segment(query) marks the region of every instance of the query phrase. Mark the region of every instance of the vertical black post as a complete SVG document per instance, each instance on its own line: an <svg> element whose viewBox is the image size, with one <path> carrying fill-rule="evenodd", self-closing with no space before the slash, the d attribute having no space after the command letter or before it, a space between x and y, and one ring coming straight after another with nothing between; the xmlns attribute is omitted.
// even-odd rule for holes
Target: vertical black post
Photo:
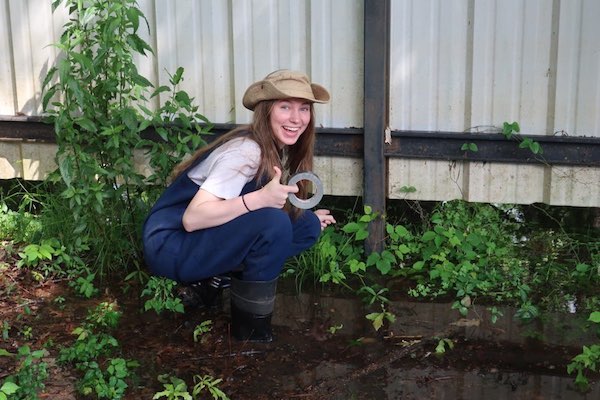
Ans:
<svg viewBox="0 0 600 400"><path fill-rule="evenodd" d="M385 135L385 130L388 124L388 112L389 54L390 32L390 0L365 0L364 5L364 148L364 204L372 207L373 211L383 215L385 211L387 190L387 167L384 155ZM382 250L385 230L385 225L382 217L372 222L369 228L369 238L367 242L367 252Z"/></svg>

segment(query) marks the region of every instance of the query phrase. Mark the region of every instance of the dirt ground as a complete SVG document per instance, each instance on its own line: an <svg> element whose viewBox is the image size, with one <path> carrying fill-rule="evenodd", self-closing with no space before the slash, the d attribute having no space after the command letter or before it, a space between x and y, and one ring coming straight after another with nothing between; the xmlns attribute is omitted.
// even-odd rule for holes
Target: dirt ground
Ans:
<svg viewBox="0 0 600 400"><path fill-rule="evenodd" d="M32 349L46 348L50 375L39 398L62 400L84 398L76 393L75 384L79 377L71 368L55 363L59 350L74 343L73 329L81 325L90 309L102 301L116 301L122 314L118 329L113 334L120 344L121 357L138 361L141 366L134 370L135 378L129 384L126 399L150 399L164 388L157 378L160 374L169 374L185 380L191 390L194 375L207 375L224 380L218 386L231 399L365 399L418 398L423 392L394 397L388 386L395 371L418 370L412 381L418 390L442 382L455 380L456 371L474 371L481 375L492 376L505 387L519 386L518 375L507 375L507 371L517 371L525 376L538 374L566 377L566 365L578 350L570 348L551 348L541 345L515 345L467 340L459 335L453 338L459 351L451 351L442 357L432 355L436 344L420 338L393 339L366 327L361 336L331 333L328 328L332 325L325 313L313 312L309 317L291 314L278 319L293 322L285 325L276 322L273 329L277 339L272 344L255 344L236 342L228 337L229 317L226 297L222 309L217 311L189 310L184 314L170 314L158 315L152 311L144 312L140 288L118 281L105 283L99 296L92 299L74 297L66 281L35 281L27 271L16 268L14 259L0 248L0 316L3 326L0 348L15 354L20 345L29 344ZM208 319L213 321L212 331L204 336L202 341L194 341L193 332L196 325ZM15 371L14 360L8 357L0 357L0 382ZM59 295L65 298L64 302L54 301Z"/></svg>

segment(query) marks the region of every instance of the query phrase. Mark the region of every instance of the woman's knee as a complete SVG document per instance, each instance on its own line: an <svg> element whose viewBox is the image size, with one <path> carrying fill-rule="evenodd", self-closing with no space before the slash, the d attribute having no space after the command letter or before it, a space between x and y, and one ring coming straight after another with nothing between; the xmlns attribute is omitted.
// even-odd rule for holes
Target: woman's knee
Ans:
<svg viewBox="0 0 600 400"><path fill-rule="evenodd" d="M250 221L256 230L257 229L260 233L262 239L275 245L288 245L291 243L293 236L292 224L288 215L288 214L281 210L274 208L266 208L252 213L257 215L255 215L254 221Z"/></svg>

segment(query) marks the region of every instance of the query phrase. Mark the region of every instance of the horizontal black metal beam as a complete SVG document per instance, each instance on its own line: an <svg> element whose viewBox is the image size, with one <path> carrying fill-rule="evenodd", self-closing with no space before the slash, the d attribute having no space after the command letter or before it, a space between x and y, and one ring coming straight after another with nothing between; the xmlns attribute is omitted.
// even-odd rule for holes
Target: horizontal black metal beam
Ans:
<svg viewBox="0 0 600 400"><path fill-rule="evenodd" d="M385 144L384 155L389 158L400 158L515 163L584 166L600 167L600 137L522 135L539 143L543 153L535 156L529 149L519 149L517 141L506 139L502 134L416 131L392 131L391 136L391 144ZM359 128L318 128L315 155L363 158L363 130ZM17 141L55 143L54 125L44 123L40 118L30 117L0 119L0 141ZM212 130L216 137L237 126L233 124L215 124ZM465 144L475 143L478 151L465 151L460 149ZM148 129L144 134L151 138L159 138L152 129Z"/></svg>
<svg viewBox="0 0 600 400"><path fill-rule="evenodd" d="M391 144L386 146L385 153L387 157L417 158L443 160L463 160L488 162L518 163L584 166L600 166L600 137L592 137L528 135L513 136L510 140L499 133L471 133L443 132L405 131L393 131ZM527 148L519 148L519 142L526 137L540 144L542 150L539 154L535 154ZM476 144L477 151L462 150L463 144Z"/></svg>

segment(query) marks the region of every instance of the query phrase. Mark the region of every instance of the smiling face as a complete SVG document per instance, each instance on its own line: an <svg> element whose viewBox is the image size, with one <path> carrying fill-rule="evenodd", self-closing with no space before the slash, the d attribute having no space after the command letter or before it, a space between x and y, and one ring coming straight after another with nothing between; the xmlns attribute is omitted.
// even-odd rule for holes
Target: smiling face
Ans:
<svg viewBox="0 0 600 400"><path fill-rule="evenodd" d="M311 104L305 100L301 99L285 99L275 101L270 114L270 125L276 139L280 147L292 145L296 143L298 139L306 129L311 119Z"/></svg>

